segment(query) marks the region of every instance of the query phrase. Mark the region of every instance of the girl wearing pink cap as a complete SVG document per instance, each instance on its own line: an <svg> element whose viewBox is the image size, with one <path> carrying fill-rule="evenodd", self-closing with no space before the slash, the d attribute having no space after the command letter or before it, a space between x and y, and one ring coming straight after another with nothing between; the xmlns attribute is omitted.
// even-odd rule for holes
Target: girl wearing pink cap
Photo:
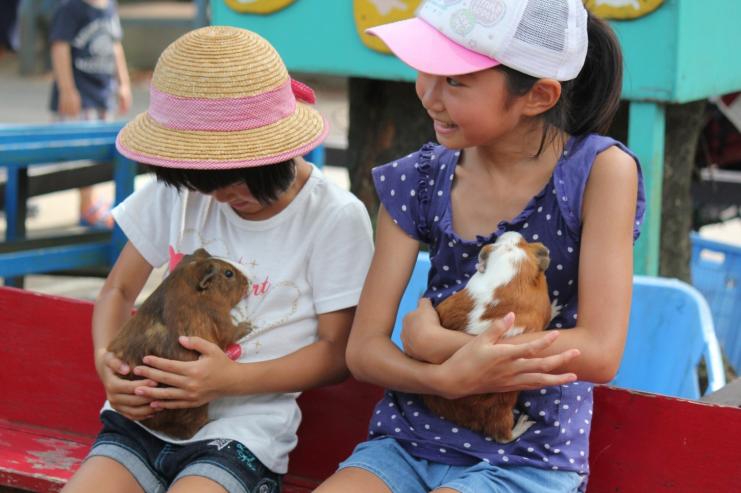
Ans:
<svg viewBox="0 0 741 493"><path fill-rule="evenodd" d="M415 18L371 29L398 57L419 71L416 84L418 97L432 119L439 144L426 144L418 151L372 170L381 205L377 223L376 248L348 345L347 364L357 378L389 388L371 416L368 441L362 443L317 492L470 493L503 492L572 492L585 488L588 465L593 382L610 382L619 367L625 339L631 298L633 241L637 238L645 203L639 166L634 155L618 141L599 135L607 130L619 103L623 63L617 39L605 23L589 15L579 0L428 0L422 4ZM548 332L501 337L518 323L510 314L476 337L442 328L433 306L462 288L475 272L479 248L512 230L549 247L551 262L546 274L553 310ZM514 389L520 391L514 414L513 440L503 444L431 413L419 394L434 394L449 398ZM427 289L418 309L404 320L402 353L390 339L397 307L417 257L420 242L428 244L431 262Z"/></svg>
<svg viewBox="0 0 741 493"><path fill-rule="evenodd" d="M119 134L116 145L123 155L150 166L159 179L136 192L113 211L114 219L129 239L97 298L93 319L95 364L108 398L101 413L103 428L84 463L65 488L64 492L156 492L173 491L278 493L301 415L295 400L302 390L342 380L347 374L344 355L347 338L373 249L370 221L364 206L354 196L327 181L318 169L300 157L321 143L327 133L327 123L313 107L313 91L290 78L279 56L268 42L247 30L209 26L184 35L163 52L153 73L149 110L135 118ZM126 319L154 266L175 266L181 257L201 248L238 266L251 282L250 291L231 313L236 322L249 321L253 330L239 342L241 356L234 362L217 346L197 337L181 337L180 344L201 354L197 361L183 362L147 356L144 366L129 369L105 349ZM210 421L187 441L147 429L138 422L163 409L189 408L208 403ZM141 378L131 381L120 376L132 373Z"/></svg>

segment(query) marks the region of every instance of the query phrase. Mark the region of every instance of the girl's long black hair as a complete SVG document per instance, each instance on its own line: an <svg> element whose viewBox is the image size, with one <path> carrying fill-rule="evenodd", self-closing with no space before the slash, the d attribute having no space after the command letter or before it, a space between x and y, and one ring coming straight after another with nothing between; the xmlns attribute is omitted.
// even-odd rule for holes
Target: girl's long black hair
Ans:
<svg viewBox="0 0 741 493"><path fill-rule="evenodd" d="M548 140L555 137L560 130L576 136L592 133L604 134L608 131L619 105L622 88L623 68L623 59L619 42L612 28L603 20L588 12L588 48L585 63L578 76L573 80L561 82L562 94L557 104L542 115L545 123L539 154ZM512 97L522 96L528 92L539 79L504 66L497 66L507 74L507 88Z"/></svg>

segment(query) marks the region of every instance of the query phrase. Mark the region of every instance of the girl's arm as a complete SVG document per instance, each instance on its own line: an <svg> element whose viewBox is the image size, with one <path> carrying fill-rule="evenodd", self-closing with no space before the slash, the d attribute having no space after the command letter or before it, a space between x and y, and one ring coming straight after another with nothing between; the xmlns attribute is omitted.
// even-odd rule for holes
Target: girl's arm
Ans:
<svg viewBox="0 0 741 493"><path fill-rule="evenodd" d="M428 298L421 298L416 309L406 314L402 321L402 328L400 337L405 353L418 360L436 364L442 364L458 350L473 339L472 335L459 331L448 330L442 326L437 312Z"/></svg>
<svg viewBox="0 0 741 493"><path fill-rule="evenodd" d="M132 97L129 74L124 51L122 44L119 42L114 43L114 53L117 77L118 85L117 91L118 101L118 110L119 114L125 114L129 111L132 101Z"/></svg>
<svg viewBox="0 0 741 493"><path fill-rule="evenodd" d="M145 386L137 388L136 393L152 401L152 407L160 409L190 408L204 404L218 397L233 395L298 392L325 385L339 383L348 376L344 355L355 307L318 315L318 341L283 357L254 363L237 363L230 360L218 346L199 337L180 337L182 346L201 352L201 357L196 362L183 362L146 355L144 362L148 365L134 368L136 374L170 386L155 388Z"/></svg>
<svg viewBox="0 0 741 493"><path fill-rule="evenodd" d="M119 378L116 374L126 375L131 370L108 351L107 347L117 332L130 317L136 299L152 270L151 266L131 244L127 242L106 280L96 300L92 320L92 332L95 366L98 374L105 388L107 397L113 407L126 416L132 419L144 419L153 413L148 400L134 395L135 388L144 385L157 385L153 382L145 380L131 381Z"/></svg>
<svg viewBox="0 0 741 493"><path fill-rule="evenodd" d="M558 367L556 371L575 373L579 379L600 383L612 381L619 367L626 338L632 288L633 264L633 229L635 218L637 190L637 167L632 157L616 147L612 147L597 156L585 192L582 214L582 230L579 273L579 295L578 326L567 330L562 330L558 340L544 351L543 355L554 355L575 347L581 355ZM494 370L482 349L487 343L484 336L473 337L443 329L430 307L422 306L415 318L411 344L424 345L422 336L428 330L426 340L435 339L438 343L433 349L418 347L417 351L431 357L442 357L452 372L459 374L458 383L464 395L492 391L499 387L495 382L480 377ZM525 334L506 339L507 344L518 344L536 340L540 334ZM479 376L469 372L478 367ZM421 327L425 320L430 325Z"/></svg>

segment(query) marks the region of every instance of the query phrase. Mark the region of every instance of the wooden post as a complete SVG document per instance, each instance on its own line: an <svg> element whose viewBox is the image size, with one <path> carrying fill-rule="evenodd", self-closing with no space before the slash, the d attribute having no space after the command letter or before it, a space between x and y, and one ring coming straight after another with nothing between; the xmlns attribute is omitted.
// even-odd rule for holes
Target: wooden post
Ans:
<svg viewBox="0 0 741 493"><path fill-rule="evenodd" d="M362 78L351 78L349 85L350 111L348 157L348 164L351 180L351 190L365 205L374 217L378 203L370 172L371 168L388 162L415 151L425 143L434 139L434 131L430 120L415 93L414 84L410 83Z"/></svg>
<svg viewBox="0 0 741 493"><path fill-rule="evenodd" d="M25 239L26 235L26 226L27 206L29 186L29 180L27 167L22 166L9 166L7 169L7 182L5 202L6 226L5 241L13 241ZM24 287L24 277L9 277L4 279L4 285L20 288Z"/></svg>
<svg viewBox="0 0 741 493"><path fill-rule="evenodd" d="M666 107L666 132L662 198L661 245L659 264L659 276L677 278L691 284L690 264L691 252L690 237L693 221L693 198L691 193L692 179L698 142L705 122L706 101L700 100L695 102L680 104L671 104Z"/></svg>

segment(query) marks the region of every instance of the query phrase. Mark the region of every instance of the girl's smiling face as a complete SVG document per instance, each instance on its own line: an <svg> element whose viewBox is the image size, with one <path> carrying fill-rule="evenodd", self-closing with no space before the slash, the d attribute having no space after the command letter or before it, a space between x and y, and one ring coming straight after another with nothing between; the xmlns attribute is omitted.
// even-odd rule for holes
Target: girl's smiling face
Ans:
<svg viewBox="0 0 741 493"><path fill-rule="evenodd" d="M417 95L433 121L436 135L439 142L449 148L458 149L488 144L515 128L520 121L521 109L518 104L519 98L509 98L506 76L502 71L489 69L478 72L457 76L440 76L418 72L416 83Z"/></svg>

